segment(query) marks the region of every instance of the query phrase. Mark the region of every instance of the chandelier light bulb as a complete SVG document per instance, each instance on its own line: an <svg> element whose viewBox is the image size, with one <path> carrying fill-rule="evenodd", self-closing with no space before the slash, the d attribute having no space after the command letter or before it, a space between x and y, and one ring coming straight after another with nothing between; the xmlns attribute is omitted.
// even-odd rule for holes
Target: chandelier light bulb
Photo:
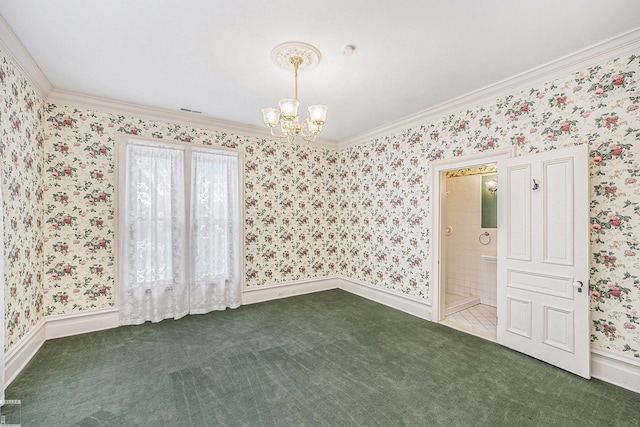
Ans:
<svg viewBox="0 0 640 427"><path fill-rule="evenodd" d="M317 125L321 125L325 123L326 119L326 115L328 108L326 105L317 104L309 107L308 109L311 121Z"/></svg>
<svg viewBox="0 0 640 427"><path fill-rule="evenodd" d="M264 108L262 110L264 123L271 128L277 125L279 120L280 115L280 111L278 109L272 108Z"/></svg>
<svg viewBox="0 0 640 427"><path fill-rule="evenodd" d="M294 120L298 114L299 101L294 98L283 98L279 103L280 109L283 119L288 120Z"/></svg>

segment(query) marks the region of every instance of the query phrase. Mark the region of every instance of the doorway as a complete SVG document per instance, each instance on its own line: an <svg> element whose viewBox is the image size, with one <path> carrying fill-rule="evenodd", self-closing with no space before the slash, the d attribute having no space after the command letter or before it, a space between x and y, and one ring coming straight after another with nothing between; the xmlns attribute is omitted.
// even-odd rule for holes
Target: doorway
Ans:
<svg viewBox="0 0 640 427"><path fill-rule="evenodd" d="M516 157L511 157L511 149L503 149L464 158L454 158L433 163L431 180L432 246L431 316L433 321L447 323L446 304L446 227L444 219L446 202L446 171L462 169L494 162L498 164L498 195L497 306L498 316L496 341L500 344L536 358L586 378L590 378L589 303L588 283L589 277L589 213L588 144L579 144L569 147ZM469 329L461 328L467 332L482 336Z"/></svg>
<svg viewBox="0 0 640 427"><path fill-rule="evenodd" d="M498 241L497 210L497 161L511 156L511 149L435 162L432 171L433 195L432 201L433 225L433 254L434 261L432 289L432 320L477 336L496 341L497 315L497 245ZM488 202L493 202L493 208L487 210Z"/></svg>
<svg viewBox="0 0 640 427"><path fill-rule="evenodd" d="M441 244L444 261L440 285L443 291L445 312L440 321L451 326L493 340L497 337L497 167L494 162L462 169L446 171L440 185L444 185L444 198L441 208L441 221L444 234Z"/></svg>

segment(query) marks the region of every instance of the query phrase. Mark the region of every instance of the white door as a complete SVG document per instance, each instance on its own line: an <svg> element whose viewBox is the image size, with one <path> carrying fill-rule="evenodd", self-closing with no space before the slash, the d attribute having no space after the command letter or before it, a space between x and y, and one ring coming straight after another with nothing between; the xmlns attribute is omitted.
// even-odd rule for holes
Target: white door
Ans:
<svg viewBox="0 0 640 427"><path fill-rule="evenodd" d="M498 162L499 199L498 232L498 319L497 340L501 344L586 378L590 378L589 264L588 216L589 212L588 175L588 146L581 145L565 149L548 151L538 154L507 159Z"/></svg>

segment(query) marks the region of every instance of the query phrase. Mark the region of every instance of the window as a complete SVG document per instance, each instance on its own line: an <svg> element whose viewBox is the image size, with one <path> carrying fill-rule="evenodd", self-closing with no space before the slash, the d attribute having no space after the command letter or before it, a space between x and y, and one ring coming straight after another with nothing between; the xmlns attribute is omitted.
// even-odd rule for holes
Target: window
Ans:
<svg viewBox="0 0 640 427"><path fill-rule="evenodd" d="M131 139L126 142L121 159L119 198L121 289L119 305L121 324L138 324L148 321L156 322L166 318L179 318L187 314L198 314L240 306L241 278L241 229L239 195L239 170L237 153L182 145L160 144Z"/></svg>

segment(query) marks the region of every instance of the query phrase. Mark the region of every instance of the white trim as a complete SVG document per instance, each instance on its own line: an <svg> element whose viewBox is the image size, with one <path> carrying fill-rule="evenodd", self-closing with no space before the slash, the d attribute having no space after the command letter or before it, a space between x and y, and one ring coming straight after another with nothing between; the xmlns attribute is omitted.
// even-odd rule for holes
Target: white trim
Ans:
<svg viewBox="0 0 640 427"><path fill-rule="evenodd" d="M354 294L415 316L427 320L431 320L431 305L424 299L413 297L389 290L368 284L368 283L349 278L342 276L338 276L338 280L339 288Z"/></svg>
<svg viewBox="0 0 640 427"><path fill-rule="evenodd" d="M333 289L340 289L390 307L427 320L431 320L431 306L426 300L406 295L343 276L326 277L259 286L243 290L243 304L250 304Z"/></svg>
<svg viewBox="0 0 640 427"><path fill-rule="evenodd" d="M318 139L308 145L334 150L340 150L366 142L379 136L388 134L417 125L429 122L462 110L471 105L479 105L485 102L544 83L594 65L640 50L640 26L627 32L503 80L384 125L371 129L340 141L325 139ZM273 139L266 127L248 125L185 113L180 111L172 111L54 89L52 85L8 25L0 15L0 47L31 82L43 100L47 102L111 113L181 124L230 133L241 136Z"/></svg>
<svg viewBox="0 0 640 427"><path fill-rule="evenodd" d="M242 295L242 303L243 305L256 303L305 294L339 288L339 283L337 278L333 276L331 277L323 277L283 283L267 285L251 288L244 288Z"/></svg>
<svg viewBox="0 0 640 427"><path fill-rule="evenodd" d="M5 379L4 388L6 389L36 354L46 340L104 330L118 327L118 310L114 308L48 316L42 319L30 329L26 335L5 354Z"/></svg>
<svg viewBox="0 0 640 427"><path fill-rule="evenodd" d="M591 376L598 379L640 394L640 360L630 357L626 357L611 351L599 349L591 346ZM426 320L431 320L431 311L433 307L424 300L418 299L342 276L337 276L338 288ZM451 323L443 322L448 326L469 333L456 325ZM481 334L471 334L487 339L492 339Z"/></svg>
<svg viewBox="0 0 640 427"><path fill-rule="evenodd" d="M5 390L18 375L27 365L44 343L46 339L46 333L45 329L46 319L42 319L37 323L14 345L10 349L5 355L4 388Z"/></svg>
<svg viewBox="0 0 640 427"><path fill-rule="evenodd" d="M640 359L622 356L618 353L606 350L598 349L591 346L591 376L598 379L640 394ZM404 312L431 321L431 311L433 307L425 301L384 289L359 281L338 275L338 288ZM448 326L468 333L468 331L458 328L455 324L444 322ZM488 336L472 334L487 339L492 339Z"/></svg>
<svg viewBox="0 0 640 427"><path fill-rule="evenodd" d="M214 145L197 145L180 140L168 139L158 139L148 136L133 135L122 132L117 132L115 140L117 145L126 146L130 144L135 145L149 147L158 147L182 150L185 152L193 151L210 153L213 152L222 155L238 157L239 161L243 153L240 147L236 148L232 148Z"/></svg>
<svg viewBox="0 0 640 427"><path fill-rule="evenodd" d="M359 281L341 276L333 276L278 284L268 285L264 287L248 289L243 292L243 304L250 304L254 303L338 288L384 305L427 320L431 318L431 306L424 300L384 289ZM5 390L35 355L46 340L61 337L93 332L118 327L118 310L114 308L100 310L50 316L41 320L16 344L5 354ZM592 377L640 393L640 360L623 356L618 353L592 347L591 352L591 363Z"/></svg>
<svg viewBox="0 0 640 427"><path fill-rule="evenodd" d="M47 103L108 113L174 124L178 124L232 134L237 136L263 138L274 140L278 140L270 135L268 128L222 120L180 111L173 111L103 98L54 89L46 99ZM336 150L338 145L336 141L320 138L310 143L296 139L294 143L301 145Z"/></svg>
<svg viewBox="0 0 640 427"><path fill-rule="evenodd" d="M42 100L45 100L53 90L53 86L20 41L11 28L0 14L0 48L17 68L19 69L24 76L32 85Z"/></svg>
<svg viewBox="0 0 640 427"><path fill-rule="evenodd" d="M615 385L635 392L640 394L640 359L622 356L617 353L602 349L591 347L591 376Z"/></svg>
<svg viewBox="0 0 640 427"><path fill-rule="evenodd" d="M100 310L81 312L50 316L46 318L45 331L45 338L46 340L76 335L91 332L95 332L114 328L119 326L119 316L118 309L114 308L109 308Z"/></svg>
<svg viewBox="0 0 640 427"><path fill-rule="evenodd" d="M151 147L179 151L183 153L184 182L183 183L184 197L185 231L185 258L188 262L191 258L191 214L192 166L191 161L193 152L214 154L231 158L235 158L237 165L237 190L236 201L238 209L238 223L241 229L241 233L238 237L238 246L240 293L245 289L245 243L244 190L245 175L244 170L244 152L238 148L233 149L225 147L193 145L182 141L166 140L158 140L151 137L134 136L121 132L117 132L115 140L115 155L114 167L116 178L115 184L114 221L116 232L116 247L114 263L116 273L115 280L115 292L114 303L117 308L123 301L120 297L120 291L126 281L122 265L127 258L126 243L123 239L128 234L124 231L126 219L122 213L126 210L127 164L127 147L131 145L142 147ZM190 268L186 269L185 283L190 283ZM186 293L189 294L189 286Z"/></svg>
<svg viewBox="0 0 640 427"><path fill-rule="evenodd" d="M430 296L432 315L432 320L440 323L444 310L443 306L444 302L441 293L440 285L443 281L440 274L445 269L445 257L440 253L444 251L440 234L442 230L441 223L441 213L445 187L441 185L441 175L448 170L461 169L488 163L493 163L500 159L509 158L515 156L515 147L506 147L475 154L443 159L431 163L431 205L430 209L432 222L431 223L432 236L430 249L432 254Z"/></svg>
<svg viewBox="0 0 640 427"><path fill-rule="evenodd" d="M342 140L338 144L338 150L365 143L382 135L392 134L416 126L440 119L450 114L459 112L473 106L493 101L503 96L516 93L551 81L558 78L564 77L589 67L633 53L637 53L640 49L640 27L611 38L511 77L410 115L390 123L369 130Z"/></svg>

